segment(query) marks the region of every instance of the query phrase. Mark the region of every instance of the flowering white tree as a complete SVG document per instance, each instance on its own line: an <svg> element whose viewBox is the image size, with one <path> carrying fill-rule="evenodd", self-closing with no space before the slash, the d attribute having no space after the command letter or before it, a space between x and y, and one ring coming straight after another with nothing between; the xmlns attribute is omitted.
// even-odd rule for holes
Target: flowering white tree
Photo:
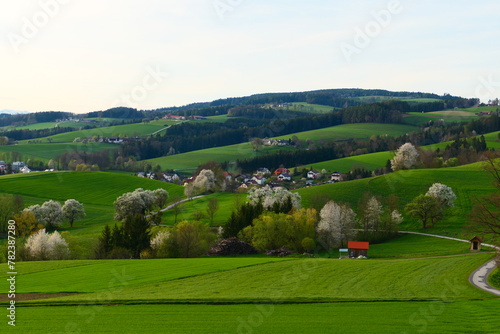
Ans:
<svg viewBox="0 0 500 334"><path fill-rule="evenodd" d="M285 204L289 199L293 207L299 209L301 206L301 197L298 193L293 193L282 187L270 188L267 184L265 187L259 188L255 188L251 189L249 193L248 200L254 205L261 202L264 208L268 210L273 208L273 206L277 203L281 205Z"/></svg>
<svg viewBox="0 0 500 334"><path fill-rule="evenodd" d="M216 181L215 175L213 171L209 169L202 169L196 178L193 183L193 187L194 187L196 192L201 193L212 191L215 191Z"/></svg>
<svg viewBox="0 0 500 334"><path fill-rule="evenodd" d="M85 217L86 215L83 205L79 202L74 199L67 199L62 207L62 210L64 218L68 219L69 223L70 223L70 227L73 227L73 222L77 219L81 219Z"/></svg>
<svg viewBox="0 0 500 334"><path fill-rule="evenodd" d="M405 169L409 169L415 166L418 162L419 154L416 148L410 143L406 143L397 149L395 157L391 161L391 166L394 171L402 170Z"/></svg>
<svg viewBox="0 0 500 334"><path fill-rule="evenodd" d="M153 239L151 239L151 248L152 250L157 252L161 250L166 245L167 241L170 236L170 232L168 231L161 231L157 233Z"/></svg>
<svg viewBox="0 0 500 334"><path fill-rule="evenodd" d="M392 210L390 218L391 218L391 222L396 226L400 225L403 221L403 217L402 216L399 212L398 210Z"/></svg>
<svg viewBox="0 0 500 334"><path fill-rule="evenodd" d="M451 187L445 185L440 183L434 183L429 189L426 194L426 195L431 196L435 198L439 201L441 205L447 207L452 207L454 204L455 199L456 201L456 196L453 191Z"/></svg>
<svg viewBox="0 0 500 334"><path fill-rule="evenodd" d="M30 257L34 260L59 260L68 258L70 253L68 244L61 236L57 231L53 232L52 234L48 234L45 229L43 229L33 234L28 238L26 242L25 247Z"/></svg>
<svg viewBox="0 0 500 334"><path fill-rule="evenodd" d="M382 204L376 199L373 195L368 201L365 208L364 213L364 217L363 217L365 232L371 229L378 230L380 219L383 212Z"/></svg>
<svg viewBox="0 0 500 334"><path fill-rule="evenodd" d="M155 209L160 208L165 204L169 193L162 189L158 189L154 191L138 188L132 192L126 193L118 197L114 202L115 208L115 219L120 220L137 215L145 215L152 212Z"/></svg>
<svg viewBox="0 0 500 334"><path fill-rule="evenodd" d="M56 228L62 226L63 216L64 218L61 203L51 200L45 202L41 205L34 205L27 208L23 211L28 211L33 213L35 215L37 222L42 224L47 227L51 227Z"/></svg>
<svg viewBox="0 0 500 334"><path fill-rule="evenodd" d="M348 239L354 236L354 229L356 221L355 218L356 215L349 205L344 203L338 204L330 200L320 211L320 221L317 226L317 232L322 235L325 239L327 246L331 249L335 247L339 247L346 246Z"/></svg>

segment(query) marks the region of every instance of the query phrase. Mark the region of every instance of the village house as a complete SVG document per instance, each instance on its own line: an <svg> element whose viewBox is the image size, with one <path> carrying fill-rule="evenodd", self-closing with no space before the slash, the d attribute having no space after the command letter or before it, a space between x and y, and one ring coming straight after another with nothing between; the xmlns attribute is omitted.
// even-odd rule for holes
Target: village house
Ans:
<svg viewBox="0 0 500 334"><path fill-rule="evenodd" d="M263 176L272 174L271 173L271 171L267 168L259 168L254 175Z"/></svg>
<svg viewBox="0 0 500 334"><path fill-rule="evenodd" d="M182 120L186 120L186 117L185 116L173 115L166 115L162 118L164 119L168 119L177 120L179 121Z"/></svg>
<svg viewBox="0 0 500 334"><path fill-rule="evenodd" d="M7 163L3 162L5 161L0 161L0 171L5 171L7 168Z"/></svg>
<svg viewBox="0 0 500 334"><path fill-rule="evenodd" d="M234 178L234 174L228 172L224 172L223 174L226 180L230 181Z"/></svg>
<svg viewBox="0 0 500 334"><path fill-rule="evenodd" d="M270 138L264 138L262 142L264 146L286 146L290 145L289 141L287 140L278 140Z"/></svg>
<svg viewBox="0 0 500 334"><path fill-rule="evenodd" d="M331 181L335 182L339 182L342 181L342 173L341 173L337 171L331 174Z"/></svg>
<svg viewBox="0 0 500 334"><path fill-rule="evenodd" d="M267 179L263 176L257 175L259 176L254 176L251 180L256 182L257 185L264 185Z"/></svg>
<svg viewBox="0 0 500 334"><path fill-rule="evenodd" d="M288 173L283 173L278 176L278 181L282 181L280 182L287 181L291 181L292 178L291 177Z"/></svg>
<svg viewBox="0 0 500 334"><path fill-rule="evenodd" d="M19 172L22 173L31 173L31 169L28 168L28 166L24 166L20 168Z"/></svg>
<svg viewBox="0 0 500 334"><path fill-rule="evenodd" d="M180 178L178 174L174 173L173 174L169 173L165 173L163 176L163 177L165 181L170 183L174 183L180 180Z"/></svg>
<svg viewBox="0 0 500 334"><path fill-rule="evenodd" d="M23 167L28 166L23 162L17 161L12 163L12 171L15 172L19 172Z"/></svg>
<svg viewBox="0 0 500 334"><path fill-rule="evenodd" d="M274 173L275 176L279 176L281 174L286 173L284 174L289 174L290 172L290 170L286 168L279 168L275 170Z"/></svg>
<svg viewBox="0 0 500 334"><path fill-rule="evenodd" d="M321 173L316 170L312 170L307 173L307 178L312 179L316 179L320 177L321 175Z"/></svg>

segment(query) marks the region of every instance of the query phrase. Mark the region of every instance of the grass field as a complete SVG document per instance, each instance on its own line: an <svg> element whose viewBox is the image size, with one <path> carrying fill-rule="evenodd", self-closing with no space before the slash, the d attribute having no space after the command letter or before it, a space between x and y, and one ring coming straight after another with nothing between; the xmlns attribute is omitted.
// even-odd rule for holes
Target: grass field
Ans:
<svg viewBox="0 0 500 334"><path fill-rule="evenodd" d="M97 301L102 297L102 290L113 291L107 299L107 303L201 303L241 303L264 302L277 298L282 302L391 301L439 300L444 284L451 284L459 292L456 299L486 299L495 297L470 285L467 279L471 272L492 257L492 253L446 257L396 260L375 260L360 261L329 259L284 259L263 257L232 258L164 259L138 261L133 260L76 261L52 262L32 262L18 263L18 294L37 293L78 293L68 296L48 296L44 299L19 301L23 304L52 305L67 305Z"/></svg>
<svg viewBox="0 0 500 334"><path fill-rule="evenodd" d="M153 165L159 164L164 169L173 169L183 171L191 171L195 169L200 165L211 160L219 162L232 161L239 159L246 159L279 150L292 150L292 147L263 147L260 152L255 152L249 143L238 144L213 148L185 153L147 160ZM286 135L278 138L288 139L295 135L303 140L310 139L317 140L323 138L333 140L352 138L367 139L373 135L381 134L401 135L415 130L417 128L406 125L394 125L372 124L348 124L322 129ZM376 161L370 165L376 165L381 160L376 156ZM387 159L385 159L382 166L384 166ZM373 158L368 157L367 161ZM353 159L358 159L354 156Z"/></svg>
<svg viewBox="0 0 500 334"><path fill-rule="evenodd" d="M353 124L347 124L315 130L290 134L278 137L276 139L288 139L296 135L299 139L304 140L308 139L315 140L325 139L330 140L339 140L352 138L361 139L368 139L374 135L379 135L398 136L418 130L418 128L410 125L393 124L389 125L388 124L366 123L357 123Z"/></svg>
<svg viewBox="0 0 500 334"><path fill-rule="evenodd" d="M288 333L308 333L312 334L335 333L450 333L496 333L500 324L498 317L498 301L494 300L485 301L431 302L327 303L323 304L263 305L128 305L106 306L38 307L18 308L19 321L16 328L7 328L5 332L22 333L158 333L180 334L191 333L209 334L232 333L260 333L265 334Z"/></svg>
<svg viewBox="0 0 500 334"><path fill-rule="evenodd" d="M183 198L183 188L177 185L121 174L97 172L42 172L38 173L9 175L0 177L0 193L9 193L23 196L26 205L41 204L45 201L52 199L62 203L66 200L72 198L77 200L84 204L87 216L83 220L75 222L74 227L70 229L68 223L64 223L62 231L69 231L73 237L81 237L81 240L75 240L77 244L91 245L101 231L104 224L114 224L114 210L113 203L116 198L122 194L140 188L153 190L159 188L163 188L169 192L171 198Z"/></svg>
<svg viewBox="0 0 500 334"><path fill-rule="evenodd" d="M76 138L82 138L95 136L108 137L112 136L129 137L148 135L165 128L166 125L174 124L174 121L162 120L145 123L138 123L96 128L86 130L82 130L59 134L52 136L52 143L71 143ZM27 143L27 139L26 141L20 141L20 143ZM46 141L46 138L41 138L42 141Z"/></svg>
<svg viewBox="0 0 500 334"><path fill-rule="evenodd" d="M3 152L7 155L13 152L17 152L21 154L17 159L26 161L29 159L37 159L48 162L51 159L55 159L57 155L67 152L74 151L91 153L95 152L99 152L105 149L115 149L117 148L116 144L98 143L89 143L85 144L81 143L53 143L31 144L26 143L4 146L0 146L0 156Z"/></svg>
<svg viewBox="0 0 500 334"><path fill-rule="evenodd" d="M370 192L374 195L386 197L390 194L395 194L399 199L401 212L406 203L410 202L417 195L425 193L430 185L435 182L441 182L451 187L457 196L454 208L450 209L445 219L437 223L435 227L429 229L430 231L445 235L461 235L465 222L473 204L473 198L486 195L495 191L489 175L480 168L481 163L451 168L433 169L425 169L402 171L382 176L340 183L323 185L300 189L296 191L303 197L303 205L307 206L314 194L325 193L334 201L349 202L355 209L364 192ZM408 228L413 230L422 228L413 220L407 218L403 225L402 229Z"/></svg>
<svg viewBox="0 0 500 334"><path fill-rule="evenodd" d="M247 194L245 193L216 193L201 198L192 200L185 202L180 205L181 210L177 218L177 222L184 220L192 220L191 215L196 212L200 211L206 214L206 210L209 200L213 198L217 199L219 204L219 208L215 215L213 225L210 221L208 217L201 219L201 221L213 226L224 226L228 220L232 212L236 205L237 199L238 197L240 202L245 202ZM165 224L173 225L175 221L174 211L170 210L164 213L163 220Z"/></svg>
<svg viewBox="0 0 500 334"><path fill-rule="evenodd" d="M471 286L467 280L469 273L492 257L490 253L441 258L390 260L364 260L248 258L212 258L192 259L34 262L18 264L18 285L17 320L15 331L7 328L6 332L29 333L135 333L139 332L198 333L380 333L415 333L419 332L440 333L474 332L494 333L500 324L497 298ZM23 293L60 293L64 291L77 293L69 296L43 295L47 299L29 300L31 295L24 297ZM5 274L1 272L0 279L5 283Z"/></svg>

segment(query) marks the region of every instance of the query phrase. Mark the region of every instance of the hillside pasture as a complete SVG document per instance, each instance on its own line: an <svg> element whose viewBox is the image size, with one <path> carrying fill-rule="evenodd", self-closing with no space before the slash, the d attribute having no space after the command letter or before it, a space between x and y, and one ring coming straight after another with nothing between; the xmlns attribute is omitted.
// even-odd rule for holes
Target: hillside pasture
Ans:
<svg viewBox="0 0 500 334"><path fill-rule="evenodd" d="M258 333L265 334L288 333L292 334L313 333L412 333L422 332L446 334L463 333L495 333L500 325L498 317L498 300L483 300L455 301L452 294L441 301L417 302L371 302L304 304L252 305L245 304L239 305L122 305L106 306L86 305L57 307L56 322L53 307L19 307L18 314L20 319L27 319L18 322L16 327L6 328L6 332L19 333L157 333L167 331L171 334L197 333L202 334L237 333Z"/></svg>
<svg viewBox="0 0 500 334"><path fill-rule="evenodd" d="M83 154L83 152L90 153L99 152L106 149L117 149L117 144L99 143L89 143L85 144L79 143L48 143L44 138L44 143L38 144L30 144L26 141L23 141L19 144L14 145L0 146L0 157L3 154L8 157L13 152L18 152L19 154L15 160L22 160L26 161L29 159L38 159L47 162L51 159L55 159L60 154L72 151L76 151ZM3 160L9 160L8 158Z"/></svg>
<svg viewBox="0 0 500 334"><path fill-rule="evenodd" d="M159 164L164 169L172 169L182 171L191 171L195 169L200 165L211 160L219 162L242 160L273 152L280 150L293 150L294 148L289 146L279 147L263 147L259 152L255 152L249 143L243 143L239 144L212 148L146 160L153 165ZM291 139L294 135L303 140L309 139L316 140L322 139L331 140L341 140L349 138L368 139L373 135L382 135L387 134L396 136L405 134L417 130L413 126L394 124L389 125L385 124L364 123L360 124L346 124L317 130L295 133L278 137L276 139ZM374 157L367 157L367 162ZM385 166L386 159L381 166ZM374 163L378 165L379 160Z"/></svg>
<svg viewBox="0 0 500 334"><path fill-rule="evenodd" d="M355 208L365 192L385 198L390 194L394 194L399 198L400 212L403 212L404 206L417 196L426 192L430 185L436 182L442 183L451 187L457 196L454 208L449 209L446 218L436 224L437 226L427 229L438 234L460 236L472 207L474 198L483 196L495 191L489 175L481 169L481 163L457 167L436 169L421 169L401 171L381 176L364 179L299 189L297 192L303 197L303 205L308 206L313 195L323 193L328 195L333 201L348 202ZM403 224L402 229L418 230L422 228L415 220L407 218Z"/></svg>
<svg viewBox="0 0 500 334"><path fill-rule="evenodd" d="M264 303L276 298L278 302L305 302L309 303L347 301L396 301L439 300L445 284L452 284L459 293L455 294L457 299L487 299L493 296L470 285L467 278L472 271L491 258L491 253L450 257L396 260L369 260L365 261L330 259L222 258L179 259L164 259L140 261L123 260L87 261L83 265L66 268L60 267L50 270L32 271L18 276L19 293L51 293L70 292L79 294L21 303L49 305L65 305L100 300L101 290L106 289L117 273L123 278L111 291L108 303L209 303Z"/></svg>
<svg viewBox="0 0 500 334"><path fill-rule="evenodd" d="M379 135L398 136L413 132L418 130L418 128L410 125L394 124L362 123L356 123L354 124L345 124L321 129L290 134L278 137L275 139L289 139L296 135L301 140L318 140L322 139L327 140L343 140L352 138L355 139L368 139L374 135Z"/></svg>

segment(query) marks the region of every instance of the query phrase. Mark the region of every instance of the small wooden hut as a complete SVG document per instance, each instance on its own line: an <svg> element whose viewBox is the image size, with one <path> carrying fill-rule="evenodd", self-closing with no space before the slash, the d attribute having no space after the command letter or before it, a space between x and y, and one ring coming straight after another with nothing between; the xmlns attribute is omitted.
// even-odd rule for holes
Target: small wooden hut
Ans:
<svg viewBox="0 0 500 334"><path fill-rule="evenodd" d="M367 251L368 253L369 246L369 242L348 241L349 256L352 258L356 258L362 255L366 257L368 256Z"/></svg>
<svg viewBox="0 0 500 334"><path fill-rule="evenodd" d="M481 249L481 245L483 241L481 237L476 236L470 240L471 244L470 250L473 251L480 251Z"/></svg>

